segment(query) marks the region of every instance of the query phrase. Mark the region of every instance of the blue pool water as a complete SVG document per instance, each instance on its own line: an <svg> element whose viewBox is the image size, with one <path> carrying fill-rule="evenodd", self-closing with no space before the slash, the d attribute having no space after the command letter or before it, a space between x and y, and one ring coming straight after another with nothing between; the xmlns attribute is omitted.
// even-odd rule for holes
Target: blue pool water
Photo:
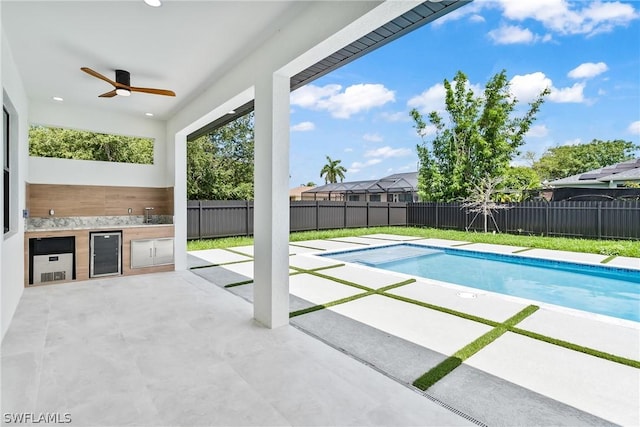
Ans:
<svg viewBox="0 0 640 427"><path fill-rule="evenodd" d="M401 244L391 246L334 253L324 255L333 259L361 264L387 270L529 299L634 321L640 321L640 271L600 266L588 266L567 262L534 259L510 255L492 254L456 249Z"/></svg>

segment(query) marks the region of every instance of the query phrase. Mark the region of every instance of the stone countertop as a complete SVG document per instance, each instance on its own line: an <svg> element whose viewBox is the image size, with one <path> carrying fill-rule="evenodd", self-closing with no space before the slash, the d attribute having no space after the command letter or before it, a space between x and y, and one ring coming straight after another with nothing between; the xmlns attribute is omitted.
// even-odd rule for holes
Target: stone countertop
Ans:
<svg viewBox="0 0 640 427"><path fill-rule="evenodd" d="M164 227L173 226L173 217L166 215L153 215L151 223L144 223L144 216L127 215L127 216L76 217L27 218L25 232L42 232L63 231L86 230L112 230L129 228L152 227Z"/></svg>
<svg viewBox="0 0 640 427"><path fill-rule="evenodd" d="M175 225L173 224L115 224L113 225L87 226L65 226L42 228L32 227L25 229L25 233L46 232L60 231L97 230L112 230L116 231L120 229L140 228L155 227L172 227Z"/></svg>

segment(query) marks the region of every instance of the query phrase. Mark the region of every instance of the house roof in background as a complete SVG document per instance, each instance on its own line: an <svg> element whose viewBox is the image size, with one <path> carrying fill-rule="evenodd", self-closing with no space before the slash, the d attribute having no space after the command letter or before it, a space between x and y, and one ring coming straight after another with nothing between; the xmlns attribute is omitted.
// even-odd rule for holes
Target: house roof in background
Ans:
<svg viewBox="0 0 640 427"><path fill-rule="evenodd" d="M397 192L404 192L415 191L417 188L417 172L411 172L409 173L400 173L387 176L376 180L354 181L328 184L311 188L303 193L374 193Z"/></svg>
<svg viewBox="0 0 640 427"><path fill-rule="evenodd" d="M635 181L640 180L640 158L637 158L615 164L557 180L552 181L548 184L555 186L560 185L581 185L597 183L603 183L613 181Z"/></svg>

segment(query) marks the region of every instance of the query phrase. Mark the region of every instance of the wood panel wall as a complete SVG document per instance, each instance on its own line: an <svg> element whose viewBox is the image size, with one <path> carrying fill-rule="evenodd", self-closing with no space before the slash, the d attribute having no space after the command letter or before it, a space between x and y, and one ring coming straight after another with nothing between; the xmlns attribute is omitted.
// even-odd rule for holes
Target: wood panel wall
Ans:
<svg viewBox="0 0 640 427"><path fill-rule="evenodd" d="M113 216L128 215L128 208L132 208L132 215L144 215L144 207L153 207L153 215L173 215L174 211L173 202L173 188L127 187L64 185L33 184L27 184L27 208L30 212L30 217L49 217L49 210L54 209L56 217L85 216Z"/></svg>
<svg viewBox="0 0 640 427"><path fill-rule="evenodd" d="M174 271L174 264L131 269L131 240L158 238L169 237L174 237L174 225L167 225L165 226L148 226L134 227L119 229L117 227L107 230L73 230L43 231L39 232L35 231L25 233L25 286L29 286L29 238L35 238L58 237L75 236L75 241L76 255L75 259L76 275L76 281L85 280L89 280L89 271L90 267L89 250L90 232L122 231L122 275L129 275L142 274L155 272ZM105 276L91 280L103 279L116 276ZM48 285L62 282L49 282L41 285Z"/></svg>

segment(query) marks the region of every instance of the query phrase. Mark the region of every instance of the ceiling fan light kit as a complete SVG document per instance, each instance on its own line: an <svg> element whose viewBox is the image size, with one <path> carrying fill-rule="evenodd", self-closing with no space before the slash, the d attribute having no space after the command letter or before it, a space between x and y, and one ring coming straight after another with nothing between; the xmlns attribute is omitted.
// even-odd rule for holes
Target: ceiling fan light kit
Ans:
<svg viewBox="0 0 640 427"><path fill-rule="evenodd" d="M87 67L82 67L81 70L90 75L106 82L112 85L114 89L108 92L99 95L99 97L110 98L117 95L126 96L130 96L132 92L138 92L158 95L171 96L176 96L174 92L170 90L153 88L137 87L130 86L130 72L123 70L115 70L115 74L116 80L114 81L95 71Z"/></svg>

